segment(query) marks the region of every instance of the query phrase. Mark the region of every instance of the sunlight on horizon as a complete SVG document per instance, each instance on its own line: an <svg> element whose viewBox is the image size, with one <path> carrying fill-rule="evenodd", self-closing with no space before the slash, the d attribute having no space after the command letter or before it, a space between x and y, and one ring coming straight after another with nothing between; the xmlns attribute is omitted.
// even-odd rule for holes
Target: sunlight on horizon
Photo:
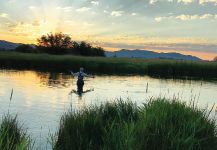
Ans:
<svg viewBox="0 0 217 150"><path fill-rule="evenodd" d="M136 49L141 49L165 52L176 52L184 54L194 55L202 58L212 60L217 53L217 31L215 30L217 23L217 11L210 9L215 7L215 3L209 2L204 2L203 5L199 3L192 4L188 3L185 4L179 1L171 3L167 1L156 1L152 3L143 0L141 1L137 1L127 0L123 2L96 0L91 1L85 0L80 1L56 0L51 1L49 0L38 1L34 0L27 2L23 0L12 0L6 1L0 0L0 40L5 40L18 43L36 44L37 40L36 39L45 34L61 32L70 35L73 41L87 41L94 45L103 47L105 50Z"/></svg>

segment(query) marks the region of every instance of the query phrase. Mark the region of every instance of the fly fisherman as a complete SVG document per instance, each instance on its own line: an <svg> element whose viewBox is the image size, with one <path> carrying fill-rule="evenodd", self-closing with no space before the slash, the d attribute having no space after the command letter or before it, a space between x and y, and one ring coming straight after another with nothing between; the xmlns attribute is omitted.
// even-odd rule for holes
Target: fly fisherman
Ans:
<svg viewBox="0 0 217 150"><path fill-rule="evenodd" d="M84 68L81 67L79 72L75 73L74 73L71 71L70 71L73 76L77 76L78 77L77 80L77 92L80 96L83 92L84 80L84 77L89 77L94 78L94 76L86 74L85 72L84 74Z"/></svg>

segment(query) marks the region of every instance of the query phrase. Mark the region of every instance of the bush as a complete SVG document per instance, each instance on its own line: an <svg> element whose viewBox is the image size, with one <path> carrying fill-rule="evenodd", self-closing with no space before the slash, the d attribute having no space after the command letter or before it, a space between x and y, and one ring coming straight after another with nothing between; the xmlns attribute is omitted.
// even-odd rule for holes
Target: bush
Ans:
<svg viewBox="0 0 217 150"><path fill-rule="evenodd" d="M100 47L94 47L92 46L88 43L84 41L83 40L80 44L75 42L74 42L73 46L74 46L72 49L72 53L75 52L77 54L84 56L105 56L104 50Z"/></svg>
<svg viewBox="0 0 217 150"><path fill-rule="evenodd" d="M34 49L31 45L25 44L21 44L23 45L19 45L15 50L15 51L25 53L36 53L36 49Z"/></svg>

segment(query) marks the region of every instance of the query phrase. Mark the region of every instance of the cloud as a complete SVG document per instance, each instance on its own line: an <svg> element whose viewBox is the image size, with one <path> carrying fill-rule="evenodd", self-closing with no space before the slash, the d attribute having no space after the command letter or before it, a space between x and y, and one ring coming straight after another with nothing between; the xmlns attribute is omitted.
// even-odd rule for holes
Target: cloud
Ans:
<svg viewBox="0 0 217 150"><path fill-rule="evenodd" d="M160 22L166 19L170 19L175 18L173 16L169 16L167 17L156 17L155 20L156 22Z"/></svg>
<svg viewBox="0 0 217 150"><path fill-rule="evenodd" d="M215 3L215 6L217 4L217 0L177 0L178 3L182 3L187 4L194 3L194 2L199 4L202 5L206 4L207 3ZM168 1L169 1L170 0L168 0Z"/></svg>
<svg viewBox="0 0 217 150"><path fill-rule="evenodd" d="M215 44L200 44L184 43L179 43L177 44L149 44L148 46L148 43L145 47L149 49L162 50L167 50L184 51L188 50L191 51L200 52L215 53L217 54L216 48L217 50L217 45Z"/></svg>
<svg viewBox="0 0 217 150"><path fill-rule="evenodd" d="M40 22L37 20L36 20L32 22L32 25L35 26L40 26Z"/></svg>
<svg viewBox="0 0 217 150"><path fill-rule="evenodd" d="M199 18L199 16L197 15L189 15L181 14L183 15L176 16L175 19L184 20L184 21L189 20L194 20Z"/></svg>
<svg viewBox="0 0 217 150"><path fill-rule="evenodd" d="M107 14L110 13L106 10L102 11Z"/></svg>
<svg viewBox="0 0 217 150"><path fill-rule="evenodd" d="M137 15L137 13L133 13L130 15L135 16Z"/></svg>
<svg viewBox="0 0 217 150"><path fill-rule="evenodd" d="M174 16L169 16L161 17L163 16L159 17L156 17L155 20L156 22L160 22L164 20L173 19L185 21L196 20L211 19L217 19L217 13L216 15L212 14L206 14L200 15L194 14L196 15L181 14L182 15Z"/></svg>
<svg viewBox="0 0 217 150"><path fill-rule="evenodd" d="M195 1L193 0L179 0L176 2L180 3L189 4L189 3L193 3Z"/></svg>
<svg viewBox="0 0 217 150"><path fill-rule="evenodd" d="M181 15L176 17L176 19L185 20L194 20L198 19L199 20L213 18L215 17L215 15L209 14L205 14L201 15Z"/></svg>
<svg viewBox="0 0 217 150"><path fill-rule="evenodd" d="M17 2L17 0L8 0L9 5L10 4L13 4Z"/></svg>
<svg viewBox="0 0 217 150"><path fill-rule="evenodd" d="M36 8L36 6L28 6L30 7L28 8L32 10Z"/></svg>
<svg viewBox="0 0 217 150"><path fill-rule="evenodd" d="M83 25L89 27L89 26L93 26L94 24L86 22L83 22Z"/></svg>
<svg viewBox="0 0 217 150"><path fill-rule="evenodd" d="M82 7L75 10L78 12L86 12L90 10L92 8L86 7Z"/></svg>
<svg viewBox="0 0 217 150"><path fill-rule="evenodd" d="M200 19L208 19L216 15L209 14L205 14L201 16L200 15Z"/></svg>
<svg viewBox="0 0 217 150"><path fill-rule="evenodd" d="M96 15L97 13L94 11L91 12L92 15Z"/></svg>
<svg viewBox="0 0 217 150"><path fill-rule="evenodd" d="M91 4L98 6L99 5L99 1L91 1Z"/></svg>
<svg viewBox="0 0 217 150"><path fill-rule="evenodd" d="M0 13L0 17L3 18L8 18L10 16L6 13Z"/></svg>
<svg viewBox="0 0 217 150"><path fill-rule="evenodd" d="M150 5L154 5L158 0L150 0L149 3Z"/></svg>
<svg viewBox="0 0 217 150"><path fill-rule="evenodd" d="M111 16L118 17L122 16L124 12L125 11L112 11L111 14Z"/></svg>
<svg viewBox="0 0 217 150"><path fill-rule="evenodd" d="M217 4L217 0L199 0L199 4L212 3L213 3Z"/></svg>
<svg viewBox="0 0 217 150"><path fill-rule="evenodd" d="M155 20L156 22L160 22L164 19L166 18L164 17L156 17Z"/></svg>
<svg viewBox="0 0 217 150"><path fill-rule="evenodd" d="M72 7L68 7L70 6L66 7L58 7L55 9L62 10L65 12L69 12L72 11Z"/></svg>

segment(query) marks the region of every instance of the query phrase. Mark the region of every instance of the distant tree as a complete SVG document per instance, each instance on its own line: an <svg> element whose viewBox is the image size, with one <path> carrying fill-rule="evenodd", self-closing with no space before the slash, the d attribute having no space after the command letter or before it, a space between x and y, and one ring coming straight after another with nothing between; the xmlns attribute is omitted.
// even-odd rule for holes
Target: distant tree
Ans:
<svg viewBox="0 0 217 150"><path fill-rule="evenodd" d="M20 46L16 47L15 51L25 53L31 53L35 52L33 47L31 45L25 44L21 44L23 45L18 45Z"/></svg>
<svg viewBox="0 0 217 150"><path fill-rule="evenodd" d="M92 49L92 54L93 52L94 56L101 56L105 57L105 52L103 48L99 47L96 47Z"/></svg>
<svg viewBox="0 0 217 150"><path fill-rule="evenodd" d="M47 53L52 54L72 54L86 56L105 56L104 51L101 47L94 47L90 44L84 41L83 41L79 43L76 42L71 40L70 36L62 33L55 33L57 34L49 33L51 34L44 35L37 39L38 43L38 47L37 45L38 51Z"/></svg>
<svg viewBox="0 0 217 150"><path fill-rule="evenodd" d="M91 52L92 46L88 43L84 41L82 41L79 46L79 50L81 55L86 56L90 56L91 54Z"/></svg>
<svg viewBox="0 0 217 150"><path fill-rule="evenodd" d="M53 54L65 54L67 50L68 49L72 47L72 42L71 38L67 35L62 33L54 33L56 34L51 33L49 34L41 36L38 40L37 38L38 43L38 47L42 49L45 49L46 52Z"/></svg>
<svg viewBox="0 0 217 150"><path fill-rule="evenodd" d="M75 49L79 49L79 43L78 43L74 41L72 44L72 47Z"/></svg>
<svg viewBox="0 0 217 150"><path fill-rule="evenodd" d="M72 41L72 48L70 49L70 53L73 54L80 55L79 46L80 46L79 43L78 43L74 41L73 43Z"/></svg>
<svg viewBox="0 0 217 150"><path fill-rule="evenodd" d="M81 55L86 56L105 56L104 51L101 47L94 47L92 46L88 43L84 41L82 41L79 46L79 51Z"/></svg>
<svg viewBox="0 0 217 150"><path fill-rule="evenodd" d="M213 60L213 61L217 62L217 55Z"/></svg>

